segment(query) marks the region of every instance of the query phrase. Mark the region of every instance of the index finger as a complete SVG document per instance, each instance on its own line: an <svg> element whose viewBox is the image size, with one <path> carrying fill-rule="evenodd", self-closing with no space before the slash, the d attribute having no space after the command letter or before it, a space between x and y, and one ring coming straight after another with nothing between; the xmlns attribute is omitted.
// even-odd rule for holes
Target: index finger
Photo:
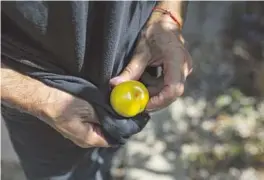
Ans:
<svg viewBox="0 0 264 180"><path fill-rule="evenodd" d="M125 81L132 80L137 80L139 79L146 68L150 59L151 59L151 54L145 38L146 37L142 37L139 41L136 48L132 58L128 64L125 68L121 73L121 74L115 77L110 80L110 84L115 86L116 85Z"/></svg>

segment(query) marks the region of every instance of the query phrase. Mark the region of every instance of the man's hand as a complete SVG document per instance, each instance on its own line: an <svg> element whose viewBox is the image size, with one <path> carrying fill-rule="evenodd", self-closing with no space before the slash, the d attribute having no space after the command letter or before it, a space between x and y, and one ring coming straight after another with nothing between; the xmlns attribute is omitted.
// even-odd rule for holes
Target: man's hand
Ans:
<svg viewBox="0 0 264 180"><path fill-rule="evenodd" d="M39 118L61 133L65 137L69 139L79 146L84 148L95 147L109 147L98 125L99 123L97 116L93 108L89 103L63 91L50 87L34 79L19 73L7 66L1 63L1 97L2 103L6 104L19 110L23 111Z"/></svg>
<svg viewBox="0 0 264 180"><path fill-rule="evenodd" d="M162 18L156 21L147 24L147 27L142 32L141 37L135 50L134 55L128 65L120 75L110 80L110 83L114 86L124 81L131 80L137 80L141 79L148 87L151 97L147 107L147 111L158 110L167 106L176 100L176 98L182 94L184 90L184 84L187 77L192 72L191 58L184 46L184 41L180 33L179 28L176 23L169 21L166 16L166 20ZM162 76L158 78L154 78L145 72L147 67L158 67L162 66Z"/></svg>
<svg viewBox="0 0 264 180"><path fill-rule="evenodd" d="M51 92L49 97L48 102L43 109L47 118L47 122L55 129L61 133L64 137L69 139L79 146L84 148L95 147L107 147L109 146L102 132L97 115L92 106L87 102L83 100L71 95L67 93L56 89Z"/></svg>

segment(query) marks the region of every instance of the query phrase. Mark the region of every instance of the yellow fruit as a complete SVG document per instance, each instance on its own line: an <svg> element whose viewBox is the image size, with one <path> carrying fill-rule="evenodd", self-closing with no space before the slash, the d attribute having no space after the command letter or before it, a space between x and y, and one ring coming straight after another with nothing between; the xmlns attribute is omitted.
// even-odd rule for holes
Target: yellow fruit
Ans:
<svg viewBox="0 0 264 180"><path fill-rule="evenodd" d="M132 117L144 111L149 100L149 93L146 87L141 83L142 82L130 80L132 81L127 81L119 84L115 86L111 93L110 97L110 101L111 105L116 112L120 115L124 117Z"/></svg>

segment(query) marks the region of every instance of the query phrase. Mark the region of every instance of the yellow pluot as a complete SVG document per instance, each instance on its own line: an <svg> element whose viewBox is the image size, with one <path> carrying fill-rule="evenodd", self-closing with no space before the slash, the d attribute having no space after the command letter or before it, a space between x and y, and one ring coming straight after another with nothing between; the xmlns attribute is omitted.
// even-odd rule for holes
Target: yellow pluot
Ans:
<svg viewBox="0 0 264 180"><path fill-rule="evenodd" d="M130 80L132 81L127 81L119 84L115 86L111 93L110 97L110 101L111 105L116 112L120 115L124 117L132 117L144 111L149 100L149 93L145 85L138 81Z"/></svg>

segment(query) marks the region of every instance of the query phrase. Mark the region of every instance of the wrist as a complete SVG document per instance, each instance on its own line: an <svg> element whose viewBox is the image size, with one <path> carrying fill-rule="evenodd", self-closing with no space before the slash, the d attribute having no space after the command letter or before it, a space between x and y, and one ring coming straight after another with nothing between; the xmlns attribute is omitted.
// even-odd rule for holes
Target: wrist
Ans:
<svg viewBox="0 0 264 180"><path fill-rule="evenodd" d="M183 26L186 14L188 5L188 1L184 1L178 0L180 1L159 1L155 7L154 6L153 11L149 19L149 23L160 21L171 23L173 24L174 23L178 25L178 29L180 29L181 30Z"/></svg>
<svg viewBox="0 0 264 180"><path fill-rule="evenodd" d="M48 107L52 104L52 95L57 90L53 88L45 85L44 85L37 89L32 98L36 99L34 100L29 102L25 108L27 108L26 110L33 115L45 121L47 121L51 120L51 108Z"/></svg>
<svg viewBox="0 0 264 180"><path fill-rule="evenodd" d="M166 22L177 25L178 27L176 28L181 29L182 29L182 20L180 16L176 13L173 10L172 12L169 10L165 8L160 7L156 7L154 8L153 9L153 13L160 14L160 20ZM179 16L176 16L177 15Z"/></svg>
<svg viewBox="0 0 264 180"><path fill-rule="evenodd" d="M148 22L147 21L147 26L155 23L162 23L166 26L167 26L172 29L175 29L180 30L182 25L181 25L179 21L174 17L172 18L170 15L169 14L157 11L153 11L151 16ZM175 20L173 18L174 18L176 19L176 23Z"/></svg>
<svg viewBox="0 0 264 180"><path fill-rule="evenodd" d="M44 114L43 109L44 105L46 104L50 89L52 88L38 81L20 73L17 71L7 66L3 63L1 63L2 67L1 68L1 73L2 77L1 82L1 100L7 105L13 108L15 108L23 112L28 113L36 117L40 117Z"/></svg>
<svg viewBox="0 0 264 180"><path fill-rule="evenodd" d="M177 37L180 43L181 41L182 45L185 45L185 41L182 35L182 33L180 29L178 28L177 24L174 23L170 21L168 21L164 19L158 19L160 20L151 23L142 30L143 34L148 37L149 37L151 33L152 35L153 33L157 36L162 36L166 35L166 37L169 37L168 41L170 41L175 37Z"/></svg>
<svg viewBox="0 0 264 180"><path fill-rule="evenodd" d="M73 96L70 94L55 88L47 87L45 88L43 88L43 95L44 93L46 97L46 101L40 105L38 109L40 110L39 113L40 116L47 121L52 123L56 122L63 113L65 113L65 109L66 110L68 105L74 101L74 96Z"/></svg>
<svg viewBox="0 0 264 180"><path fill-rule="evenodd" d="M153 8L153 11L151 17L150 17L146 27L156 24L160 26L165 30L167 30L175 33L178 34L181 32L182 26L182 19L177 17L181 17L180 16L176 16L174 15L178 13L173 14L172 12L161 6L162 4L158 6Z"/></svg>

